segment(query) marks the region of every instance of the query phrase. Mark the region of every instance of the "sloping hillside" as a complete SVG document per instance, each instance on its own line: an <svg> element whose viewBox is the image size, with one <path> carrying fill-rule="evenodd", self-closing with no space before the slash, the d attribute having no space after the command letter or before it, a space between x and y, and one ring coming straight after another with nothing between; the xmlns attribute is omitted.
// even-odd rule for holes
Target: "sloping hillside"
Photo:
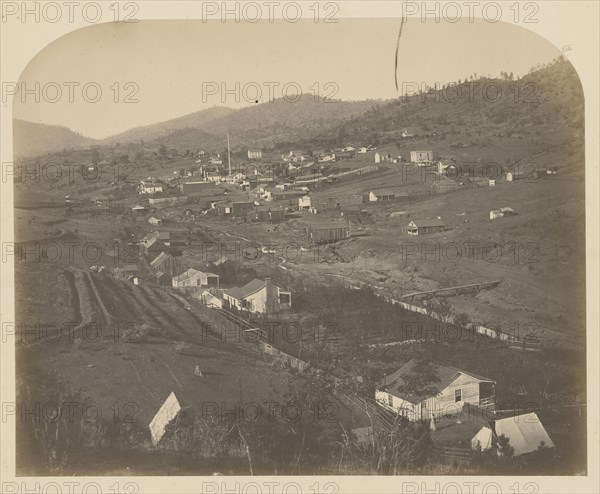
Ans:
<svg viewBox="0 0 600 494"><path fill-rule="evenodd" d="M457 81L456 86L443 88L437 91L431 89L410 97L402 97L386 104L374 108L349 122L345 122L319 139L321 145L333 144L333 138L375 144L398 141L404 129L417 136L429 135L434 141L448 134L464 134L470 132L480 137L500 134L508 136L519 133L530 133L543 134L545 125L564 132L565 140L583 136L584 121L582 88L575 70L567 60L561 58L533 71L518 80L481 78L468 81Z"/></svg>
<svg viewBox="0 0 600 494"><path fill-rule="evenodd" d="M65 127L32 122L16 119L14 119L13 132L14 154L16 159L23 159L46 153L87 146L97 143L97 140L85 137Z"/></svg>
<svg viewBox="0 0 600 494"><path fill-rule="evenodd" d="M65 128L19 121L15 139L17 154L30 156L98 143L102 146L126 145L133 154L143 149L142 141L155 149L164 144L167 148L216 151L223 151L227 131L231 136L232 151L254 147L277 149L331 147L343 146L348 143L380 145L385 143L420 145L439 150L495 147L490 138L513 138L536 147L571 145L577 147L582 144L584 125L582 88L575 70L567 60L560 58L531 72L520 79L514 80L506 74L500 80L484 77L446 86L438 90L430 89L409 97L401 97L387 102L372 100L354 102L327 100L304 93L296 103L284 98L237 110L224 107L215 107L161 123L136 128L100 141L85 138ZM406 128L412 137L401 137Z"/></svg>
<svg viewBox="0 0 600 494"><path fill-rule="evenodd" d="M215 119L222 119L232 114L236 111L228 107L216 106L211 108L191 113L181 117L158 123L134 128L116 135L108 137L101 142L104 144L125 143L133 141L143 140L147 141L164 136L170 133L186 129L211 127L206 125Z"/></svg>

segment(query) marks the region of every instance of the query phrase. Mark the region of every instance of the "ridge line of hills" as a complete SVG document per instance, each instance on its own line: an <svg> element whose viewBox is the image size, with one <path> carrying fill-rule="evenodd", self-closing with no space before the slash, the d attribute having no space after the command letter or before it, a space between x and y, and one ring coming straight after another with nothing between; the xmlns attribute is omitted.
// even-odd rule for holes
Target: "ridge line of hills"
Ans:
<svg viewBox="0 0 600 494"><path fill-rule="evenodd" d="M134 153L148 147L157 148L162 145L177 149L220 151L225 147L225 137L228 130L232 137L232 149L256 148L275 149L339 146L348 143L378 144L401 139L403 131L407 129L414 134L428 135L432 128L443 133L456 133L462 126L480 135L493 133L536 132L536 126L549 124L583 134L583 93L576 71L566 59L560 57L518 79L481 77L477 79L457 83L454 87L428 88L419 94L390 100L328 101L305 94L296 102L279 99L235 110L224 106L215 106L162 122L136 127L103 139L92 139L62 126L37 123L14 119L14 146L16 159L25 159L60 151L96 147L120 147Z"/></svg>

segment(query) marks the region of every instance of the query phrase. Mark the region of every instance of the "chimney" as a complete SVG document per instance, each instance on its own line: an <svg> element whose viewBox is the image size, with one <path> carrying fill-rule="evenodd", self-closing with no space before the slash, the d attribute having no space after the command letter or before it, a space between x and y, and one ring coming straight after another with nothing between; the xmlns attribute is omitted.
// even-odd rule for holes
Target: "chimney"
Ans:
<svg viewBox="0 0 600 494"><path fill-rule="evenodd" d="M265 285L268 285L266 286L270 285L271 281L271 278L269 277L265 277Z"/></svg>

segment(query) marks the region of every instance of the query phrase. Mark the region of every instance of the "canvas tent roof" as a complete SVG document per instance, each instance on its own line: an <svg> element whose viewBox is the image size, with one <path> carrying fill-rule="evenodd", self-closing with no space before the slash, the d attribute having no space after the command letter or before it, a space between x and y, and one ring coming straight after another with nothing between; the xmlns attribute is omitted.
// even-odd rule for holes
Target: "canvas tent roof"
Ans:
<svg viewBox="0 0 600 494"><path fill-rule="evenodd" d="M498 438L502 435L509 439L509 444L514 450L513 455L516 456L536 451L542 443L547 447L555 447L552 441L535 412L534 412L513 417L509 417L495 421L495 433Z"/></svg>
<svg viewBox="0 0 600 494"><path fill-rule="evenodd" d="M492 447L492 443L493 433L491 429L488 425L484 425L471 440L471 445L472 449L484 451L488 450Z"/></svg>

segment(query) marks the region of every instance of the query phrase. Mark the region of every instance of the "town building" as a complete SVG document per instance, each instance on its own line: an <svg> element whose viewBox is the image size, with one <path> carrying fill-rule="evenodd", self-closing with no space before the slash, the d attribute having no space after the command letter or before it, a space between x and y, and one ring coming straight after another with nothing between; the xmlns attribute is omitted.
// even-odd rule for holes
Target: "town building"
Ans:
<svg viewBox="0 0 600 494"><path fill-rule="evenodd" d="M175 288L187 290L187 289L199 287L206 287L213 286L218 287L219 283L219 276L215 274L202 272L193 268L189 268L184 272L172 278L172 286Z"/></svg>
<svg viewBox="0 0 600 494"><path fill-rule="evenodd" d="M263 280L255 279L242 287L237 287L221 290L222 296L226 303L225 305L234 308L251 312L267 314L280 312L291 308L291 292L275 285L271 281L269 277Z"/></svg>
<svg viewBox="0 0 600 494"><path fill-rule="evenodd" d="M438 194L451 192L455 191L459 189L459 185L457 182L450 180L445 180L441 181L437 181L432 184L431 187L432 192ZM487 186L487 180L486 183Z"/></svg>
<svg viewBox="0 0 600 494"><path fill-rule="evenodd" d="M192 294L191 296L196 299L200 301L209 307L216 308L220 309L223 308L223 299L214 294L210 289L205 288L201 288Z"/></svg>
<svg viewBox="0 0 600 494"><path fill-rule="evenodd" d="M412 421L436 419L448 415L459 414L466 404L481 408L493 407L495 396L495 381L491 379L469 372L452 367L430 363L414 358L382 380L376 390L375 397L378 404ZM431 375L431 382L425 385L419 382L419 377L426 373ZM415 378L419 384L415 385Z"/></svg>
<svg viewBox="0 0 600 494"><path fill-rule="evenodd" d="M392 202L408 198L408 192L403 192L399 190L393 189L377 189L369 192L368 197L368 202Z"/></svg>
<svg viewBox="0 0 600 494"><path fill-rule="evenodd" d="M350 226L348 222L336 221L338 222L331 222L315 224L310 224L306 226L306 232L308 241L313 245L320 244L333 243L350 238Z"/></svg>
<svg viewBox="0 0 600 494"><path fill-rule="evenodd" d="M164 184L160 181L156 179L145 180L141 181L139 188L139 194L151 194L160 193L164 191Z"/></svg>
<svg viewBox="0 0 600 494"><path fill-rule="evenodd" d="M299 199L300 198L305 195L305 192L298 190L276 190L271 193L269 199L266 199L274 202L279 201L284 202L288 202L291 204L296 204Z"/></svg>
<svg viewBox="0 0 600 494"><path fill-rule="evenodd" d="M248 149L247 153L248 159L261 159L262 157L262 151L260 150L254 150Z"/></svg>
<svg viewBox="0 0 600 494"><path fill-rule="evenodd" d="M264 221L271 222L279 222L284 221L285 217L285 212L283 206L261 205L263 206L255 206L253 211L249 212L246 216L246 221L251 222L260 222Z"/></svg>
<svg viewBox="0 0 600 494"><path fill-rule="evenodd" d="M444 231L445 227L445 223L440 219L430 219L414 220L409 223L407 229L407 233L414 236L432 233L438 233Z"/></svg>
<svg viewBox="0 0 600 494"><path fill-rule="evenodd" d="M310 199L309 211L314 214L318 214L327 211L335 210L343 206L360 205L363 203L363 198L361 194L347 194L349 195L327 197L321 196L312 196Z"/></svg>
<svg viewBox="0 0 600 494"><path fill-rule="evenodd" d="M439 154L437 151L429 150L423 151L410 151L410 161L413 163L432 163L436 162L439 158Z"/></svg>
<svg viewBox="0 0 600 494"><path fill-rule="evenodd" d="M162 252L168 252L168 247L163 242L158 239L158 236L154 235L147 239L142 240L141 244L145 254L147 256L154 258Z"/></svg>
<svg viewBox="0 0 600 494"><path fill-rule="evenodd" d="M187 267L183 263L173 256L165 252L161 252L161 253L149 263L151 269L157 272L161 272L167 274L171 278L180 274L186 271Z"/></svg>
<svg viewBox="0 0 600 494"><path fill-rule="evenodd" d="M148 224L149 223L155 226L161 227L162 225L162 220L154 217L155 216L151 216L148 220Z"/></svg>
<svg viewBox="0 0 600 494"><path fill-rule="evenodd" d="M490 219L490 220L495 219L506 216L515 215L516 215L516 213L512 208L508 207L504 207L502 208L490 211L489 215Z"/></svg>
<svg viewBox="0 0 600 494"><path fill-rule="evenodd" d="M310 210L311 208L311 196L309 195L304 195L298 199L298 209L301 210Z"/></svg>
<svg viewBox="0 0 600 494"><path fill-rule="evenodd" d="M448 174L457 173L457 168L455 162L452 160L443 158L438 161L437 166L437 172L440 174ZM454 172L451 171L454 170Z"/></svg>
<svg viewBox="0 0 600 494"><path fill-rule="evenodd" d="M180 186L181 193L189 197L206 194L210 190L214 190L214 182L206 180L207 181L197 181L183 182Z"/></svg>
<svg viewBox="0 0 600 494"><path fill-rule="evenodd" d="M522 171L516 170L518 171L511 171L506 174L506 181L510 182L525 181L531 182L536 180L538 177L536 170L528 171Z"/></svg>

